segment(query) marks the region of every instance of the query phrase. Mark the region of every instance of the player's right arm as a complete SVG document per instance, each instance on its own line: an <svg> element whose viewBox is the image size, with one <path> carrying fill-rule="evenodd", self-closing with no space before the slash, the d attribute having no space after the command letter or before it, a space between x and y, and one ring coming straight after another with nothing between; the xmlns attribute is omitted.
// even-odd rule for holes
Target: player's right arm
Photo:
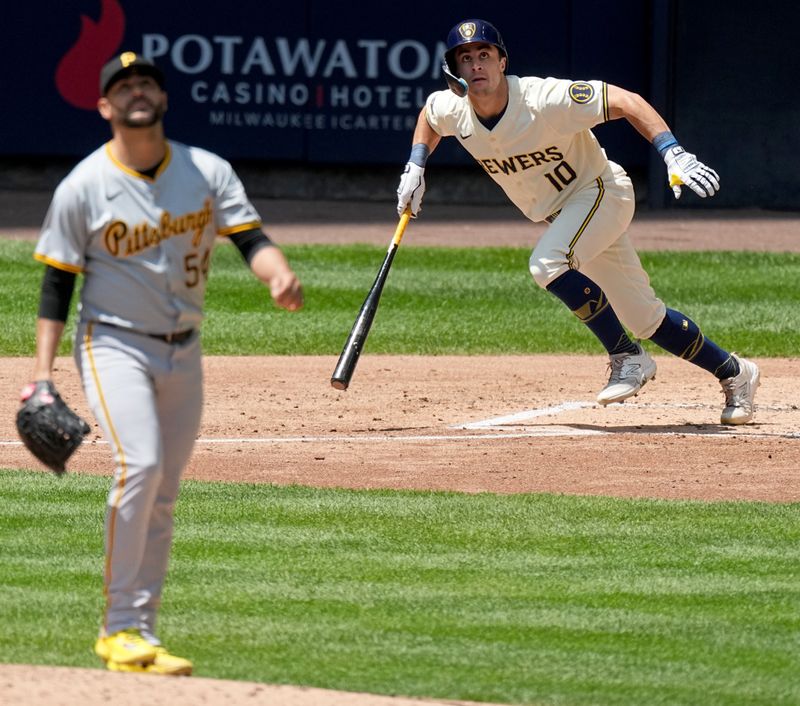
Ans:
<svg viewBox="0 0 800 706"><path fill-rule="evenodd" d="M423 144L428 148L428 152L432 153L441 140L441 136L433 130L427 119L427 105L421 109L419 114L412 140L412 145Z"/></svg>
<svg viewBox="0 0 800 706"><path fill-rule="evenodd" d="M33 381L47 380L51 379L53 366L58 348L65 326L65 322L50 319L38 318L36 332L36 350Z"/></svg>
<svg viewBox="0 0 800 706"><path fill-rule="evenodd" d="M36 328L36 348L33 375L34 381L51 379L53 366L69 314L70 306L75 289L77 275L84 271L84 258L86 231L85 199L80 176L75 176L77 169L60 183L56 189L45 217L33 258L45 265L41 286Z"/></svg>
<svg viewBox="0 0 800 706"><path fill-rule="evenodd" d="M439 144L441 137L429 124L426 116L427 106L424 106L420 112L412 139L412 147L409 159L404 168L397 191L398 200L397 207L398 215L402 214L407 207L411 208L412 217L416 217L421 208L421 203L425 188L424 170L427 159Z"/></svg>
<svg viewBox="0 0 800 706"><path fill-rule="evenodd" d="M34 381L51 379L53 365L65 326L74 289L76 277L74 273L63 271L48 264L43 275L36 332L36 350L33 377Z"/></svg>

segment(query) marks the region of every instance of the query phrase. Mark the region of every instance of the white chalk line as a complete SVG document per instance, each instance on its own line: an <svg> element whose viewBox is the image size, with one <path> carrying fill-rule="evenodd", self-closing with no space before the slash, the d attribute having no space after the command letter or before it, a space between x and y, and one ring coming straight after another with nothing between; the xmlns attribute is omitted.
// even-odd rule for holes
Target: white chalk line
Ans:
<svg viewBox="0 0 800 706"><path fill-rule="evenodd" d="M404 442L418 442L507 439L573 435L582 436L602 435L608 433L600 430L575 430L569 427L542 427L535 430L520 432L513 431L509 432L498 431L493 433L473 434L384 435L339 435L288 437L252 437L230 438L198 438L195 444L220 445L323 443ZM0 446L23 446L22 441L0 440ZM108 445L107 440L93 440L84 446Z"/></svg>
<svg viewBox="0 0 800 706"><path fill-rule="evenodd" d="M564 412L595 407L597 403L586 401L566 401L559 404L461 424L449 425L449 430L484 431L486 433L457 434L398 434L388 435L362 434L277 437L239 437L233 438L201 437L196 440L196 444L217 445L335 443L355 443L422 442L489 440L569 436L591 436L610 435L621 433L612 428L607 430L582 428L569 425L551 425L529 426L523 431L518 428L523 422L545 416L556 416ZM722 427L709 431L679 429L654 431L641 426L639 433L666 436L697 436L710 437L743 436L758 438L773 438L800 439L800 432L759 432L747 430L743 427ZM635 408L664 409L706 409L708 405L693 403L637 403ZM14 440L0 440L0 447L23 446L22 442ZM795 411L794 407L775 406L763 408L773 411ZM86 445L107 445L106 440L93 440Z"/></svg>
<svg viewBox="0 0 800 706"><path fill-rule="evenodd" d="M567 401L557 405L519 412L504 416L473 422L457 425L453 425L449 428L470 429L475 429L490 428L510 425L543 416L554 416L562 412L592 407L597 405L595 403L583 401Z"/></svg>
<svg viewBox="0 0 800 706"><path fill-rule="evenodd" d="M514 413L504 416L449 426L453 429L477 430L482 429L489 430L512 429L519 429L523 422L543 416L555 416L568 411L598 407L598 403L586 401L566 401L556 405ZM655 431L641 426L641 433L666 436L683 435L710 437L718 437L744 435L755 438L778 438L795 439L800 438L800 432L759 432L746 430L746 427L722 427L706 432L695 430L663 430ZM619 433L616 429L603 430L578 428L567 425L559 427L536 427L535 435L561 436L602 435ZM709 405L698 403L637 403L634 408L643 409L711 409ZM760 406L759 409L771 411L797 411L796 406ZM565 430L549 434L538 434L539 429ZM611 407L623 407L621 403Z"/></svg>
<svg viewBox="0 0 800 706"><path fill-rule="evenodd" d="M596 407L600 407L597 403L586 401L566 401L561 404L514 413L505 416L461 424L451 425L450 429L487 429L505 427L543 416L555 416L563 412ZM698 403L637 403L625 409L714 409L709 405ZM759 406L758 409L765 411L799 411L793 406ZM623 408L623 403L609 405L610 409Z"/></svg>

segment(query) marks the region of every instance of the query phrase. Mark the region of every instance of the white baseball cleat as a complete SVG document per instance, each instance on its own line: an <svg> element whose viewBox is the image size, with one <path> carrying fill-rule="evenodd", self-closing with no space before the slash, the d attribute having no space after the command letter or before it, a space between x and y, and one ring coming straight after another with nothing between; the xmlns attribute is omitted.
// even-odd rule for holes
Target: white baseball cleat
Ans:
<svg viewBox="0 0 800 706"><path fill-rule="evenodd" d="M757 365L732 353L732 357L739 363L740 371L738 375L720 381L725 397L725 406L721 414L721 424L737 425L746 424L753 419L755 412L754 397L760 382L760 372Z"/></svg>
<svg viewBox="0 0 800 706"><path fill-rule="evenodd" d="M628 398L637 394L647 381L655 378L657 367L655 362L637 341L637 354L625 353L610 355L609 366L611 373L607 384L597 397L597 402L604 406L611 403L622 402Z"/></svg>

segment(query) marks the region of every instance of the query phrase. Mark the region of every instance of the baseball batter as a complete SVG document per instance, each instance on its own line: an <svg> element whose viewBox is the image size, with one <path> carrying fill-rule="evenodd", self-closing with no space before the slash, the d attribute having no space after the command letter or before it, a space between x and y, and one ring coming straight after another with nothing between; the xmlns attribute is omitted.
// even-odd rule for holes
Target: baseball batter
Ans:
<svg viewBox="0 0 800 706"><path fill-rule="evenodd" d="M200 424L203 394L199 329L212 249L218 235L232 239L257 277L268 285L275 303L291 311L302 307L302 286L279 249L261 232L261 221L229 163L212 153L165 139L162 118L167 106L163 72L146 58L127 51L111 60L101 71L98 113L111 124L112 139L78 164L56 189L34 256L46 265L37 326L37 347L34 380L49 380L78 272L83 276L74 354L87 400L114 453L116 467L105 518L105 612L95 651L111 670L190 675L192 662L169 653L156 636L156 620L171 547L174 508L182 472L189 459Z"/></svg>
<svg viewBox="0 0 800 706"><path fill-rule="evenodd" d="M656 363L638 341L631 340L624 326L638 339L646 339L710 372L720 381L725 397L722 424L743 424L753 420L760 369L754 363L725 350L704 336L695 322L682 313L667 307L655 294L626 231L632 219L635 201L632 183L623 168L608 159L590 128L607 121L624 118L659 151L666 164L668 181L677 199L685 185L702 198L714 196L719 187L719 176L680 146L661 116L641 96L599 80L580 81L507 75L508 53L498 30L487 21L475 19L458 23L448 34L443 69L451 90L432 92L420 113L412 140L412 150L397 189L399 214L410 204L413 216L418 215L425 187L424 172L427 158L443 137L454 136L529 220L550 224L531 254L530 271L538 285L555 295L594 333L609 353L610 380L596 398L601 405L623 401L636 394L656 373Z"/></svg>

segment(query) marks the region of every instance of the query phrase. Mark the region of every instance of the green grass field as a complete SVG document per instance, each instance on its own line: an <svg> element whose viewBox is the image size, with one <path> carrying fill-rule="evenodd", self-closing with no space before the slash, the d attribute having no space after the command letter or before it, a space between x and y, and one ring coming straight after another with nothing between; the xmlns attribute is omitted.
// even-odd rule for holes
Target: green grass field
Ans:
<svg viewBox="0 0 800 706"><path fill-rule="evenodd" d="M540 705L776 705L800 703L798 640L800 633L800 504L677 502L560 496L328 490L186 481L177 507L175 544L159 631L172 649L195 660L198 676L294 684L376 693ZM0 661L100 667L91 650L102 608L102 517L108 478L73 474L61 478L17 469L0 471L0 619ZM437 354L599 352L593 338L527 275L527 250L400 248L368 345L368 352ZM338 354L382 259L384 248L363 246L309 246L284 248L306 285L307 308L295 315L276 310L229 245L215 251L203 343L207 354ZM655 290L670 304L696 319L706 334L726 346L755 357L795 355L800 348L799 255L791 254L703 253L644 253ZM5 328L0 355L31 355L41 266L31 261L32 243L0 242L4 295L0 303Z"/></svg>
<svg viewBox="0 0 800 706"><path fill-rule="evenodd" d="M465 249L409 247L398 251L366 348L371 353L450 354L603 353L596 340L559 301L536 286L527 270L529 251L521 248ZM203 329L204 349L208 355L313 354L338 355L386 251L378 246L293 246L284 248L305 285L306 305L302 312L287 313L272 306L266 289L250 274L234 247L224 244L215 249L208 289L207 319ZM668 305L695 319L706 335L726 347L751 356L791 356L800 349L800 298L796 289L800 276L800 253L672 253L660 252L641 255L656 290ZM33 351L35 320L43 266L32 259L32 242L0 242L0 270L4 278L4 296L0 304L5 331L0 343L0 355L28 355ZM71 339L66 336L60 353L65 354L71 349Z"/></svg>
<svg viewBox="0 0 800 706"><path fill-rule="evenodd" d="M186 482L179 505L176 540L161 625L173 649L196 659L199 675L362 691L530 704L796 704L800 699L797 666L800 536L798 507L787 505L646 501L531 495L505 496L410 492L346 491ZM101 605L98 585L101 568L101 511L107 483L102 477L4 473L1 513L4 554L0 595L3 617L0 651L7 661L98 666L90 650Z"/></svg>

